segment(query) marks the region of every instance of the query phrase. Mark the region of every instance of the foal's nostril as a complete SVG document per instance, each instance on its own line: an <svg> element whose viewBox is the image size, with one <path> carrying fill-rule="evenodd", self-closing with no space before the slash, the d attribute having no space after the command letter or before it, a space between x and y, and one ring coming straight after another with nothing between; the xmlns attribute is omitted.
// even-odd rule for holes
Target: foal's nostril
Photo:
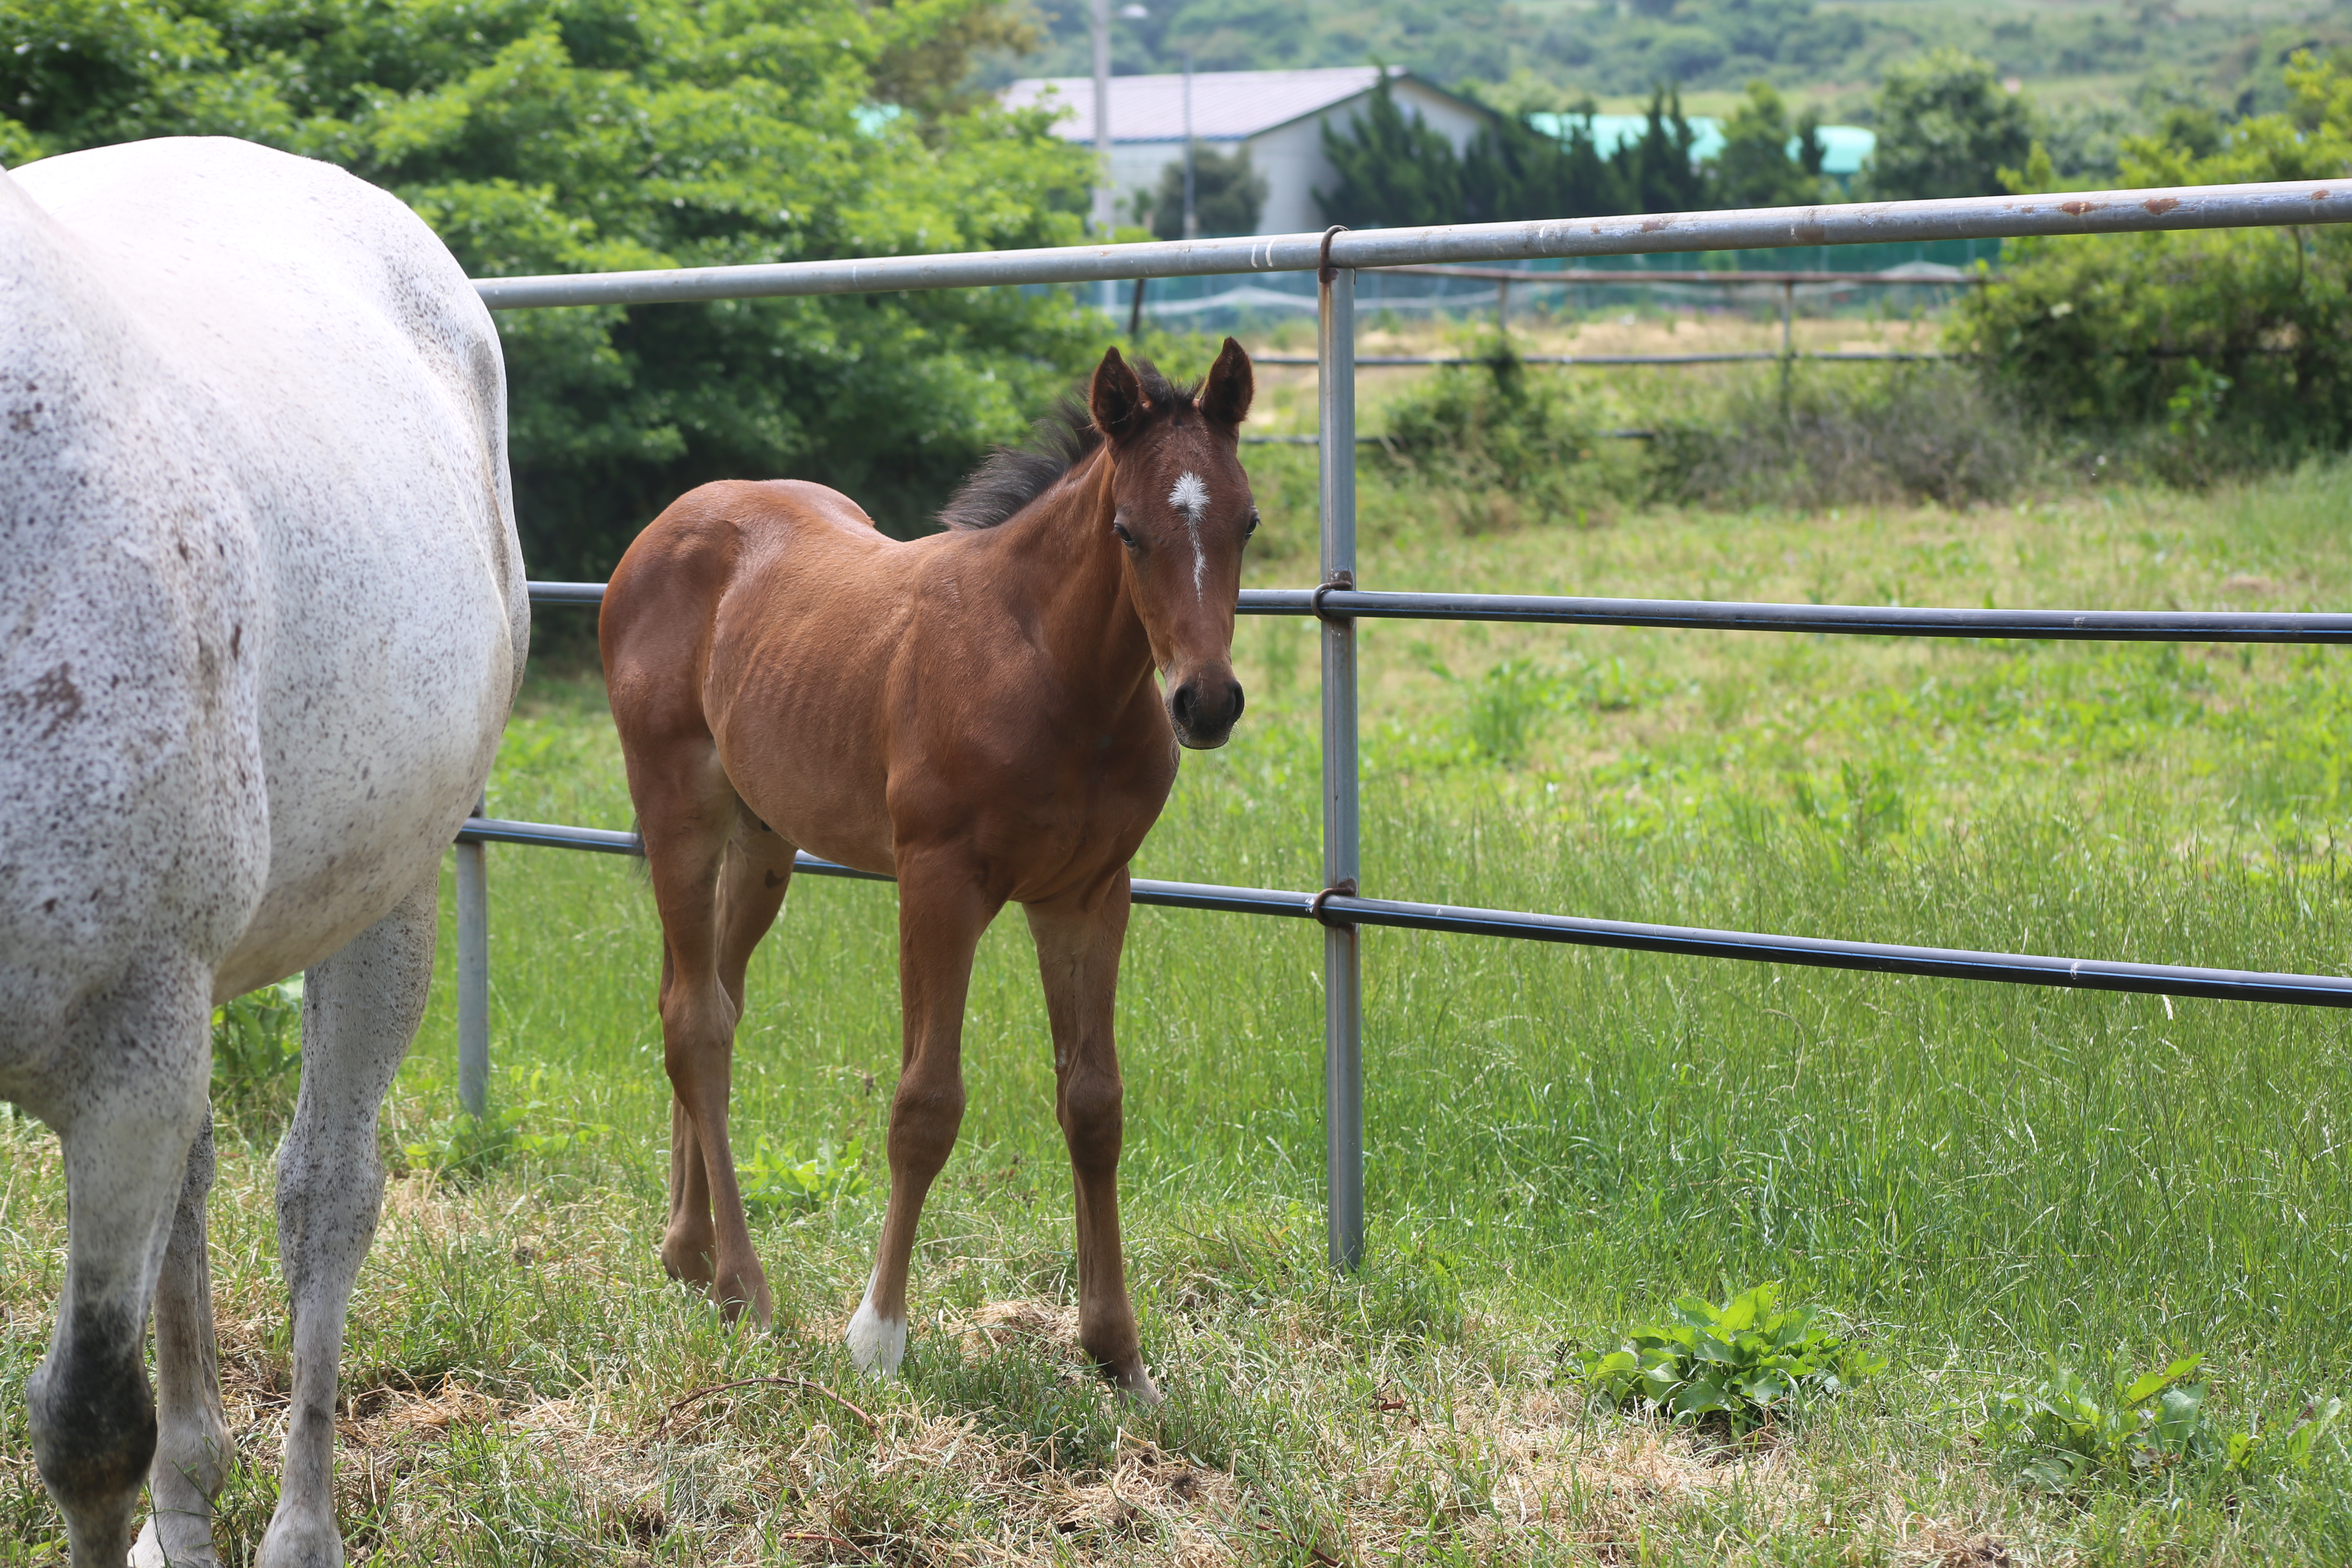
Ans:
<svg viewBox="0 0 2352 1568"><path fill-rule="evenodd" d="M1192 682L1188 681L1179 686L1171 700L1171 712L1178 725L1188 732L1192 727L1198 715L1199 697L1197 688Z"/></svg>
<svg viewBox="0 0 2352 1568"><path fill-rule="evenodd" d="M1244 689L1239 682L1235 680L1231 686L1231 721L1237 722L1245 709L1245 694Z"/></svg>

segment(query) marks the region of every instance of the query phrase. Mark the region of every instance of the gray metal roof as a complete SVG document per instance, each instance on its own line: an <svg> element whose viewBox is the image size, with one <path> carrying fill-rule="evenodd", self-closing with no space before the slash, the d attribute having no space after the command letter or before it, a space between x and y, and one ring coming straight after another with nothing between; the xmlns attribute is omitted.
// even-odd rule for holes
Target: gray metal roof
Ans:
<svg viewBox="0 0 2352 1568"><path fill-rule="evenodd" d="M1192 120L1195 138L1207 141L1239 141L1370 92L1379 79L1379 67L1359 67L1256 71L1196 72L1192 78ZM1110 120L1113 142L1181 142L1184 132L1182 75L1114 76L1109 81ZM1092 78L1017 79L1000 95L1007 108L1032 108L1050 91L1069 112L1054 128L1062 139L1088 144L1094 141ZM1402 67L1390 67L1392 79L1407 74Z"/></svg>

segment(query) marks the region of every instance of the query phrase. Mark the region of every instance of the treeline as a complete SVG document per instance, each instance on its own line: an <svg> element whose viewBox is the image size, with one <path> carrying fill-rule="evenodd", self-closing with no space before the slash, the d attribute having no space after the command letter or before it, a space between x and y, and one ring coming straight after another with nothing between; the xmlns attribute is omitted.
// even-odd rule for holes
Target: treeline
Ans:
<svg viewBox="0 0 2352 1568"><path fill-rule="evenodd" d="M1722 146L1703 161L1695 157L1697 137L1673 87L1654 89L1640 134L1601 151L1593 132L1594 107L1589 99L1555 116L1560 135L1538 128L1525 113L1503 113L1460 153L1416 111L1408 118L1384 79L1348 130L1324 129L1324 149L1338 176L1331 189L1316 192L1328 222L1371 227L1802 205L1867 197L1905 199L2000 194L2003 169L2023 169L2036 140L2029 100L2000 82L1990 63L1950 49L1890 68L1874 103L1877 147L1853 190L1824 178L1820 112L1810 108L1793 116L1776 89L1758 80L1721 124Z"/></svg>
<svg viewBox="0 0 2352 1568"><path fill-rule="evenodd" d="M1045 114L1006 114L969 84L973 50L1029 42L1016 11L996 0L932 0L903 5L809 0L728 7L673 0L0 0L0 165L142 136L235 135L338 163L406 200L478 277L1073 244L1080 239L1090 160L1052 134ZM893 529L918 529L992 442L1014 438L1100 348L1100 319L1057 292L942 290L902 295L509 312L499 318L509 373L511 457L528 565L540 576L602 576L639 528L681 490L712 478L793 476L836 484Z"/></svg>
<svg viewBox="0 0 2352 1568"><path fill-rule="evenodd" d="M1383 443L1370 460L1426 482L1430 508L1468 530L1584 518L1599 494L1637 503L1663 499L1709 505L1816 507L1908 498L1969 505L2045 482L2130 476L2187 485L2352 449L2352 228L2319 226L2013 239L1994 276L1958 302L1946 335L1944 362L1801 375L1792 386L1759 380L1710 401L1664 395L1636 416L1655 433L1637 453L1598 438L1601 410L1585 381L1522 365L1501 340L1486 354L1441 370L1391 405ZM2181 112L2123 146L2121 181L2127 187L2288 182L2302 189L2328 188L2352 176L2352 67L2300 55L2284 72L2292 95L2283 110L2221 125L2209 113ZM2000 183L2018 194L2064 189L2045 147L2032 143Z"/></svg>
<svg viewBox="0 0 2352 1568"><path fill-rule="evenodd" d="M1338 177L1332 189L1315 192L1328 222L1360 228L1692 210L1709 206L1790 205L1822 200L1823 153L1816 118L1808 112L1792 128L1784 103L1769 87L1759 83L1724 127L1724 153L1703 163L1694 160L1696 133L1681 109L1678 91L1662 87L1654 93L1642 133L1602 153L1596 142L1590 102L1566 111L1561 137L1536 128L1524 115L1504 114L1460 153L1416 111L1408 119L1384 79L1348 131L1323 130L1324 150Z"/></svg>
<svg viewBox="0 0 2352 1568"><path fill-rule="evenodd" d="M2352 19L2340 5L2232 9L2126 0L2105 5L1987 7L1941 0L1865 6L1795 0L1633 0L1580 6L1517 0L1155 0L1139 16L1119 16L1112 27L1113 68L1118 74L1177 71L1188 57L1202 71L1354 65L1381 58L1435 81L1508 83L1515 94L1572 100L1581 92L1620 94L1628 83L1664 82L1688 90L1736 89L1759 77L1784 83L1874 83L1895 63L1940 47L1957 47L1991 62L2000 76L2024 79L2159 77L2196 90L2233 116L2278 111L2289 100L2278 69L2294 47L2352 44ZM1085 75L1090 68L1088 0L1038 0L1045 40L1036 52L999 64L1002 75ZM1859 96L1832 109L1832 119L1850 119L1864 109Z"/></svg>

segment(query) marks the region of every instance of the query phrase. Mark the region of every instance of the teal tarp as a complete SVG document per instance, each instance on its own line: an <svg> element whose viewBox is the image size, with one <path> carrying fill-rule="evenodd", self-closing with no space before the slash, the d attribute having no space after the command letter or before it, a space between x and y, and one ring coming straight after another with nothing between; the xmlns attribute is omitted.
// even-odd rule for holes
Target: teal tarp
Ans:
<svg viewBox="0 0 2352 1568"><path fill-rule="evenodd" d="M1824 124L1818 129L1825 153L1822 173L1842 181L1851 180L1874 148L1874 132L1863 127ZM1589 118L1596 151L1604 158L1613 153L1620 145L1639 141L1647 127L1647 115L1597 114ZM1720 121L1713 117L1689 116L1686 121L1696 134L1693 149L1694 160L1704 161L1719 155L1724 143ZM1565 140L1572 124L1581 122L1586 117L1538 112L1527 117L1532 127L1556 139ZM1793 137L1788 144L1789 156L1796 158L1799 144Z"/></svg>

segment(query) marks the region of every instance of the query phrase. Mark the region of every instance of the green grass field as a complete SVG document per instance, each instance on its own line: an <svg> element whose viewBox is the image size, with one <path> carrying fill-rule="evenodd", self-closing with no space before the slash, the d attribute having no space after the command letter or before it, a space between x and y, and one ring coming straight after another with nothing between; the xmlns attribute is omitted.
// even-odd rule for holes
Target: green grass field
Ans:
<svg viewBox="0 0 2352 1568"><path fill-rule="evenodd" d="M1319 937L1303 923L1139 910L1121 989L1130 1271L1164 1409L1118 1406L1075 1360L1068 1195L1033 960L1017 920L989 933L971 995L965 1134L925 1218L908 1376L865 1383L839 1350L881 1213L881 1134L897 1053L891 891L804 878L754 968L738 1055L737 1146L763 1155L773 1201L754 1224L779 1303L774 1334L732 1333L654 1259L667 1161L652 905L634 863L552 851L491 851L495 1089L503 1135L456 1123L453 1008L445 984L386 1114L398 1176L352 1313L341 1478L354 1559L386 1563L815 1561L915 1563L2327 1563L2352 1560L2352 1461L2338 1428L2302 1468L2156 1465L2053 1492L1987 1425L1998 1399L2069 1364L2094 1378L2198 1353L2216 1424L2283 1436L2313 1397L2352 1393L2352 1041L2336 1012L2023 990L1380 931L1366 934L1370 1260L1352 1279L1322 1266ZM2342 973L2351 963L2352 672L2340 651L1909 641L1385 624L1365 633L1365 887L1376 895L1944 945ZM1374 586L2063 607L2343 607L2352 595L2352 468L2326 468L2207 494L2069 489L2008 510L1624 515L1607 527L1461 538L1416 523L1420 500L1367 483L1363 581ZM1769 1280L1888 1358L1885 1373L1741 1443L1594 1404L1580 1369L1679 1298ZM1307 889L1318 868L1315 633L1297 621L1244 620L1236 642L1251 710L1226 751L1192 757L1139 874ZM268 1198L271 1094L255 1094L226 1143L213 1231L230 1414L247 1462L223 1507L221 1546L243 1562L267 1520L289 1368ZM61 1268L62 1208L54 1138L20 1121L0 1127L0 1563L63 1560L26 1447L21 1384L41 1352ZM533 679L488 791L493 815L623 827L630 812L598 686L558 670ZM1268 521L1258 585L1312 578L1311 453L1252 455Z"/></svg>

